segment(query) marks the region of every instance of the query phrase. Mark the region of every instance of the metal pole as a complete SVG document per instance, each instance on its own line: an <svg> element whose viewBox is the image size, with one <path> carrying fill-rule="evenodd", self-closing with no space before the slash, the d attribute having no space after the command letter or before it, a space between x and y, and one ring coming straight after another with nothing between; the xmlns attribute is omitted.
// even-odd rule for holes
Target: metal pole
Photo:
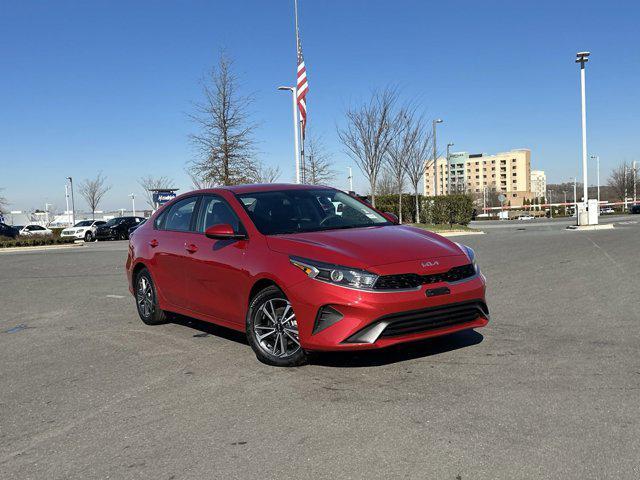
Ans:
<svg viewBox="0 0 640 480"><path fill-rule="evenodd" d="M599 154L596 158L597 162L597 194L598 206L600 203L600 167Z"/></svg>
<svg viewBox="0 0 640 480"><path fill-rule="evenodd" d="M578 221L577 204L577 179L578 178L574 177L574 211L576 215L576 221Z"/></svg>
<svg viewBox="0 0 640 480"><path fill-rule="evenodd" d="M436 124L443 121L440 119L436 119L432 121L433 137L433 155L434 177L434 196L438 196L437 186L438 182L437 181L437 153L436 130Z"/></svg>
<svg viewBox="0 0 640 480"><path fill-rule="evenodd" d="M623 180L624 188L624 210L626 213L627 209L627 166L625 161L624 170Z"/></svg>
<svg viewBox="0 0 640 480"><path fill-rule="evenodd" d="M72 177L67 177L70 183L71 194L72 204L72 225L75 225L75 208L74 193Z"/></svg>
<svg viewBox="0 0 640 480"><path fill-rule="evenodd" d="M307 179L306 178L306 166L305 162L304 143L303 126L303 122L304 121L300 120L300 161L301 179L301 183L306 183Z"/></svg>
<svg viewBox="0 0 640 480"><path fill-rule="evenodd" d="M65 183L65 197L66 205L67 221L69 224L69 226L71 226L71 222L69 206L69 198L68 187Z"/></svg>
<svg viewBox="0 0 640 480"><path fill-rule="evenodd" d="M633 195L633 199L634 205L636 204L637 200L637 191L636 187L637 179L637 175L636 162L634 159L633 164L633 191L634 189Z"/></svg>
<svg viewBox="0 0 640 480"><path fill-rule="evenodd" d="M450 158L450 147L454 145L453 143L448 143L447 146L446 160L447 162L446 168L447 174L447 194L451 194L451 179Z"/></svg>
<svg viewBox="0 0 640 480"><path fill-rule="evenodd" d="M132 193L130 196L132 200L132 216L136 217L135 204L135 195Z"/></svg>
<svg viewBox="0 0 640 480"><path fill-rule="evenodd" d="M353 191L353 180L352 171L352 167L348 167L349 175L348 180L349 178L349 190L350 192Z"/></svg>
<svg viewBox="0 0 640 480"><path fill-rule="evenodd" d="M587 161L587 148L586 125L586 95L585 62L581 62L581 95L582 117L582 155L583 177L583 202L587 205L588 195Z"/></svg>

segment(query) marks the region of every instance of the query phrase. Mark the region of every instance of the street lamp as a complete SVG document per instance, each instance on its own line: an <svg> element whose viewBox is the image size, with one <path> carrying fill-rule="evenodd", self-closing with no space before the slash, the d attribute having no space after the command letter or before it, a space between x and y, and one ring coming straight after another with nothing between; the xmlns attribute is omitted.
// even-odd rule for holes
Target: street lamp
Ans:
<svg viewBox="0 0 640 480"><path fill-rule="evenodd" d="M597 194L598 206L600 203L600 166L599 155L591 155L590 158L596 160L597 170L596 169L597 175Z"/></svg>
<svg viewBox="0 0 640 480"><path fill-rule="evenodd" d="M132 193L128 196L132 199L132 216L136 217L135 204L135 197L134 193Z"/></svg>
<svg viewBox="0 0 640 480"><path fill-rule="evenodd" d="M585 65L587 63L590 52L577 52L575 62L580 64L581 86L581 99L582 121L582 155L583 177L583 193L584 197L583 201L586 207L588 199L587 161L587 150L586 127L586 108ZM579 217L577 217L578 222L579 224Z"/></svg>
<svg viewBox="0 0 640 480"><path fill-rule="evenodd" d="M300 161L299 138L298 128L297 113L297 87L280 86L277 90L286 90L290 91L292 95L293 113L294 144L295 154L295 167L296 183L300 184Z"/></svg>
<svg viewBox="0 0 640 480"><path fill-rule="evenodd" d="M454 146L454 143L448 143L447 146L446 160L447 160L447 194L451 194L451 170L449 161L450 153L450 147Z"/></svg>
<svg viewBox="0 0 640 480"><path fill-rule="evenodd" d="M438 118L432 121L433 137L433 153L434 175L434 196L438 196L437 187L437 154L436 131L436 125L439 123L443 123L443 120Z"/></svg>
<svg viewBox="0 0 640 480"><path fill-rule="evenodd" d="M75 205L74 198L73 181L71 176L65 178L69 179L71 192L72 206L72 225L75 225Z"/></svg>

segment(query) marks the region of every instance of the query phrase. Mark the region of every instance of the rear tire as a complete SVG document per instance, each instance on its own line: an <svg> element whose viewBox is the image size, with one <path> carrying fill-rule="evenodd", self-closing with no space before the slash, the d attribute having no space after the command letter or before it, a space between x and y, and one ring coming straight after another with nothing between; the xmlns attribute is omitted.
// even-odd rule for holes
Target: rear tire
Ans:
<svg viewBox="0 0 640 480"><path fill-rule="evenodd" d="M283 367L293 367L302 365L307 362L306 352L300 347L297 322L295 318L295 314L288 300L282 291L273 285L260 291L251 301L246 320L246 332L248 341L260 361L268 365Z"/></svg>
<svg viewBox="0 0 640 480"><path fill-rule="evenodd" d="M136 306L141 320L148 325L157 325L167 322L167 316L165 312L159 308L156 289L148 269L144 268L137 273L135 280L135 290Z"/></svg>
<svg viewBox="0 0 640 480"><path fill-rule="evenodd" d="M87 243L93 241L93 236L91 232L89 231L87 231L84 237L84 241Z"/></svg>

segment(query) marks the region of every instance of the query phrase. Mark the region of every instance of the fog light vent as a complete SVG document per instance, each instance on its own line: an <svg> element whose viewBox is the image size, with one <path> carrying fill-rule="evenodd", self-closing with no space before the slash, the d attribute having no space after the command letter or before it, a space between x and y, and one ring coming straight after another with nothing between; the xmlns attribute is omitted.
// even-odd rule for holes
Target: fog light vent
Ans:
<svg viewBox="0 0 640 480"><path fill-rule="evenodd" d="M319 309L315 322L314 327L312 334L316 334L329 327L341 320L343 316L340 312L330 306L324 306Z"/></svg>

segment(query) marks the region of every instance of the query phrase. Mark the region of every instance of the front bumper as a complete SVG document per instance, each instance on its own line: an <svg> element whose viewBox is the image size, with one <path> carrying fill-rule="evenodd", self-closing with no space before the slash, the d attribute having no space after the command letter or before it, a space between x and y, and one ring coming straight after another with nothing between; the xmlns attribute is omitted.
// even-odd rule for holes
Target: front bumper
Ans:
<svg viewBox="0 0 640 480"><path fill-rule="evenodd" d="M376 349L411 341L448 334L458 331L485 326L490 321L485 299L485 278L481 273L462 282L425 285L416 290L392 292L369 292L341 287L311 279L303 281L289 289L287 293L296 314L301 345L308 350L327 351ZM319 331L313 332L319 310L325 305L343 314L342 319ZM446 286L451 293L427 297L427 290ZM477 310L477 314L471 314L470 305Z"/></svg>
<svg viewBox="0 0 640 480"><path fill-rule="evenodd" d="M86 233L85 231L81 232L73 232L73 233L62 231L60 235L63 238L67 238L84 239L84 237Z"/></svg>

